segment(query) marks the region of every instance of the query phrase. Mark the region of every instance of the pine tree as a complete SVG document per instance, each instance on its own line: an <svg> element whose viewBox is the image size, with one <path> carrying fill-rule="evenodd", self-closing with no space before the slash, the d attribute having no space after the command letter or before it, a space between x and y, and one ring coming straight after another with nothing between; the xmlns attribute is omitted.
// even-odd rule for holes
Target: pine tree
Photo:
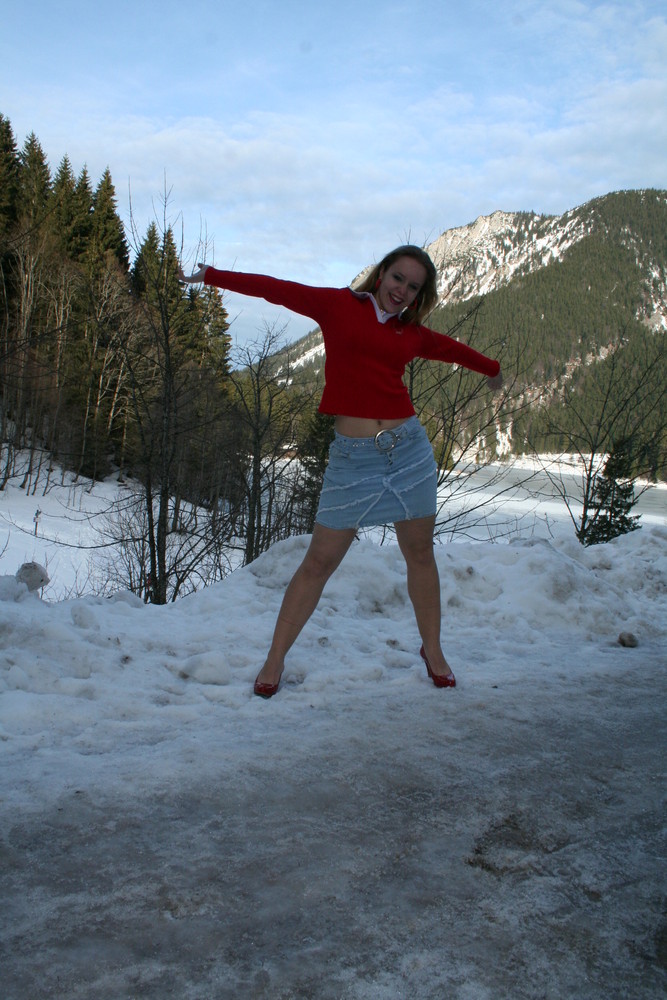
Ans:
<svg viewBox="0 0 667 1000"><path fill-rule="evenodd" d="M93 194L87 167L84 166L77 180L73 196L73 214L71 236L69 248L69 254L75 261L83 261L87 256L91 243L93 228Z"/></svg>
<svg viewBox="0 0 667 1000"><path fill-rule="evenodd" d="M11 125L9 120L0 115L0 252L8 234L17 220L18 208L19 176L20 163L17 149Z"/></svg>
<svg viewBox="0 0 667 1000"><path fill-rule="evenodd" d="M132 286L136 294L140 297L148 296L152 281L157 277L159 269L160 240L157 226L155 222L151 222L148 227L145 238L140 247L131 269L131 276Z"/></svg>
<svg viewBox="0 0 667 1000"><path fill-rule="evenodd" d="M96 189L93 200L92 229L92 244L93 252L96 257L103 256L109 253L113 254L125 272L129 265L129 254L123 224L117 212L115 191L110 172L107 167Z"/></svg>
<svg viewBox="0 0 667 1000"><path fill-rule="evenodd" d="M51 225L55 235L57 244L65 256L70 256L74 238L75 212L75 199L76 179L69 158L65 155L60 164L52 185L51 198Z"/></svg>
<svg viewBox="0 0 667 1000"><path fill-rule="evenodd" d="M608 474L606 469L604 473L595 477L590 507L591 515L584 529L578 532L579 541L586 546L607 542L614 538L638 529L639 516L628 516L636 501L633 482L620 482Z"/></svg>
<svg viewBox="0 0 667 1000"><path fill-rule="evenodd" d="M316 408L310 415L306 423L305 434L299 442L299 453L304 472L301 483L302 495L299 499L303 505L306 524L304 530L308 532L313 530L318 503L328 459L329 447L334 437L334 420L330 415L320 413Z"/></svg>
<svg viewBox="0 0 667 1000"><path fill-rule="evenodd" d="M228 333L229 326L228 315L218 290L212 287L197 288L190 286L185 293L187 308L182 331L179 338L182 349L195 365L209 369L222 384L229 373L229 354L231 339Z"/></svg>
<svg viewBox="0 0 667 1000"><path fill-rule="evenodd" d="M51 190L51 178L47 160L43 150L35 134L30 133L19 156L19 179L18 214L23 225L30 229L37 229L46 218Z"/></svg>
<svg viewBox="0 0 667 1000"><path fill-rule="evenodd" d="M146 317L152 323L155 342L170 353L177 348L187 349L187 328L186 315L188 311L187 300L178 279L179 262L172 230L168 228L160 235L156 223L150 222L146 236L140 247L131 272L132 286L143 304Z"/></svg>

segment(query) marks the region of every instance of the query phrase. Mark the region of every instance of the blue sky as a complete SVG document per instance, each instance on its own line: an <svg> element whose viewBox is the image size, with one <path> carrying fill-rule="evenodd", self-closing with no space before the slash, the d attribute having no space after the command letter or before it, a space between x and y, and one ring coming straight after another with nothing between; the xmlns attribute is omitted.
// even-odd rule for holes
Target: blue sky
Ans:
<svg viewBox="0 0 667 1000"><path fill-rule="evenodd" d="M574 0L507 0L503 2L432 0L336 0L221 0L214 2L25 2L3 8L0 37L0 112L10 120L19 147L34 130L54 171L67 153L77 174L86 163L94 184L108 165L116 187L120 214L129 226L131 205L138 240L153 217L163 220L165 184L169 192L166 214L192 262L201 235L208 240L208 258L219 266L266 272L315 284L345 284L367 264L406 239L421 243L497 209L560 213L595 196L623 188L667 187L667 1L599 3ZM236 296L228 301L240 340L259 333L264 322L286 322L289 339L306 331L313 324Z"/></svg>

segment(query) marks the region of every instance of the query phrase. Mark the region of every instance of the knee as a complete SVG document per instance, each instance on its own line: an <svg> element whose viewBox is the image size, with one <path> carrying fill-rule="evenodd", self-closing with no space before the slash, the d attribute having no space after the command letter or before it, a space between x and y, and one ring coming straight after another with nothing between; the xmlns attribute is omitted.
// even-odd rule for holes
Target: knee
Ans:
<svg viewBox="0 0 667 1000"><path fill-rule="evenodd" d="M333 558L326 553L316 551L307 553L301 566L301 570L304 576L316 582L328 580L337 567L339 560Z"/></svg>
<svg viewBox="0 0 667 1000"><path fill-rule="evenodd" d="M435 557L432 539L430 541L411 545L402 549L402 553L408 567L413 567L418 569L429 568L435 564Z"/></svg>

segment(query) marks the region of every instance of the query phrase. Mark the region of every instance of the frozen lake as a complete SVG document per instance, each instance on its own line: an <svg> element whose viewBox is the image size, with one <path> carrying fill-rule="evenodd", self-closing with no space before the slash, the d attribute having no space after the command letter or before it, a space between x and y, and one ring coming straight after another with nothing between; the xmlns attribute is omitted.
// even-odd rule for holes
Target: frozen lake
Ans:
<svg viewBox="0 0 667 1000"><path fill-rule="evenodd" d="M568 509L558 490L567 492L574 516L579 515L582 492L582 472L561 467L550 475L541 469L527 468L518 463L511 466L500 464L478 467L451 475L440 491L441 504L438 517L442 535L449 540L476 540L536 537L548 538L570 534L574 531ZM637 486L638 502L631 513L640 515L640 525L667 525L667 487L662 484Z"/></svg>

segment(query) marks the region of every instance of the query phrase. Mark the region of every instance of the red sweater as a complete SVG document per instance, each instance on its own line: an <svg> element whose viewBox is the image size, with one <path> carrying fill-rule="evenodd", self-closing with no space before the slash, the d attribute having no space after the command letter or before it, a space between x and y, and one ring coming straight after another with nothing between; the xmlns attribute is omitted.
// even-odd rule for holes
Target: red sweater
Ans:
<svg viewBox="0 0 667 1000"><path fill-rule="evenodd" d="M375 419L409 418L415 412L403 379L406 364L418 357L458 364L488 376L495 376L501 370L498 362L451 338L420 325L401 323L396 316L380 323L371 298L358 296L348 288L313 287L262 275L218 270L209 266L205 273L205 284L263 299L314 319L322 331L326 353L325 370L325 385L319 409L323 413Z"/></svg>

